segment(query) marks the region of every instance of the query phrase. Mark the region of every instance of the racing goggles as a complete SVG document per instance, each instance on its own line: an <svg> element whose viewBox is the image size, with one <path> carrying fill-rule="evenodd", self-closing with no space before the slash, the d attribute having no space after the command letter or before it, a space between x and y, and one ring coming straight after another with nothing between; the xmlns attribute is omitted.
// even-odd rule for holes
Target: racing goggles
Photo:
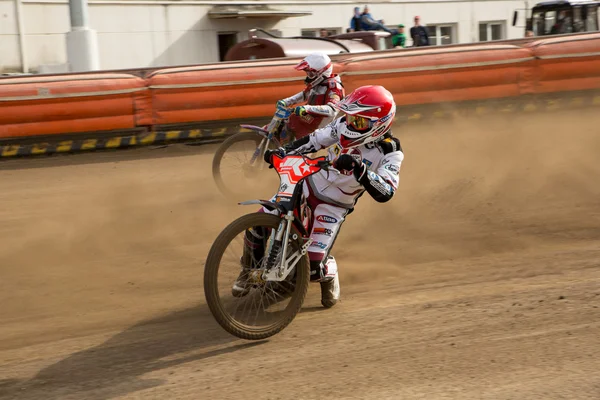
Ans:
<svg viewBox="0 0 600 400"><path fill-rule="evenodd" d="M317 71L313 69L308 69L308 68L304 70L308 78L312 80L313 79L315 79L318 75L318 71Z"/></svg>
<svg viewBox="0 0 600 400"><path fill-rule="evenodd" d="M357 131L364 131L370 129L374 123L368 118L355 115L351 115L347 114L346 117L346 123L347 125L352 127Z"/></svg>

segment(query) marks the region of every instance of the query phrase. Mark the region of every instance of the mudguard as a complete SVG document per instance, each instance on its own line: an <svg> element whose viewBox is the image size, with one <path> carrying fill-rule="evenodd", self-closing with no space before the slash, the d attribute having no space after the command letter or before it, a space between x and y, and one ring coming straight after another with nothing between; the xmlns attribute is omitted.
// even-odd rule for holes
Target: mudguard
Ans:
<svg viewBox="0 0 600 400"><path fill-rule="evenodd" d="M277 210L281 216L287 213L285 209L280 205L274 202L266 200L250 200L248 201L244 201L237 204L242 205L261 205L271 211L273 210ZM305 228L301 221L296 217L295 217L293 222L296 227L301 234L308 237L308 233Z"/></svg>
<svg viewBox="0 0 600 400"><path fill-rule="evenodd" d="M264 128L253 125L241 124L240 127L246 129L254 131L260 135L266 138L268 136L269 132L265 129Z"/></svg>
<svg viewBox="0 0 600 400"><path fill-rule="evenodd" d="M246 129L253 131L262 137L268 139L269 134L268 130L258 126L253 125L241 124L240 127ZM274 142L275 143L275 147L277 148L281 146L280 141L274 136L272 136L270 140Z"/></svg>
<svg viewBox="0 0 600 400"><path fill-rule="evenodd" d="M273 210L277 210L280 214L286 214L284 207L274 202L266 200L250 200L248 201L244 201L237 204L242 205L261 205L271 211Z"/></svg>

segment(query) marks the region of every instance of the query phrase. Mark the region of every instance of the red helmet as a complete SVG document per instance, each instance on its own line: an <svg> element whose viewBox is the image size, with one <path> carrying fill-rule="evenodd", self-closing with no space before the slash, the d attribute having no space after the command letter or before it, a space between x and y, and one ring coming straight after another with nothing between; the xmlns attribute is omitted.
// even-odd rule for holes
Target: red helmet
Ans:
<svg viewBox="0 0 600 400"><path fill-rule="evenodd" d="M392 95L388 90L381 86L363 86L355 90L349 95L334 105L337 109L345 114L345 125L339 132L341 146L346 149L359 146L380 139L389 129L395 116L396 106Z"/></svg>

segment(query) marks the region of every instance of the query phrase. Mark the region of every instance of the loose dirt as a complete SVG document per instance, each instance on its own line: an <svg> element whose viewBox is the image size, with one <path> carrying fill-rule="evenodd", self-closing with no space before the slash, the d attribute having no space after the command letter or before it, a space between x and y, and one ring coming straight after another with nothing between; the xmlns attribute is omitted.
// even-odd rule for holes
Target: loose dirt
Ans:
<svg viewBox="0 0 600 400"><path fill-rule="evenodd" d="M318 286L312 286L303 309L291 325L271 340L249 343L230 336L216 324L206 306L202 289L203 262L215 236L234 218L255 209L226 202L216 190L211 175L211 158L216 146L182 146L0 162L0 243L0 399L430 399L600 399L600 131L600 114L590 111L457 121L395 128L405 151L399 191L390 203L379 204L364 195L346 223L333 251L341 268L342 301L330 311L320 308Z"/></svg>

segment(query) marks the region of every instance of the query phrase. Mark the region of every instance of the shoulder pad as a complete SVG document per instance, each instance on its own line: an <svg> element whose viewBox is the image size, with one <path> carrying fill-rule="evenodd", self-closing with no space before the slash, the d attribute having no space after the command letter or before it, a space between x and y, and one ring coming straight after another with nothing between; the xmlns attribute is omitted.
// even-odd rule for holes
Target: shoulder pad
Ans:
<svg viewBox="0 0 600 400"><path fill-rule="evenodd" d="M341 80L338 75L333 75L330 77L323 81L329 88L343 87Z"/></svg>
<svg viewBox="0 0 600 400"><path fill-rule="evenodd" d="M381 150L382 150L383 154L387 154L398 151L402 151L402 150L399 139L398 139L394 137L389 137L382 140L377 143Z"/></svg>

